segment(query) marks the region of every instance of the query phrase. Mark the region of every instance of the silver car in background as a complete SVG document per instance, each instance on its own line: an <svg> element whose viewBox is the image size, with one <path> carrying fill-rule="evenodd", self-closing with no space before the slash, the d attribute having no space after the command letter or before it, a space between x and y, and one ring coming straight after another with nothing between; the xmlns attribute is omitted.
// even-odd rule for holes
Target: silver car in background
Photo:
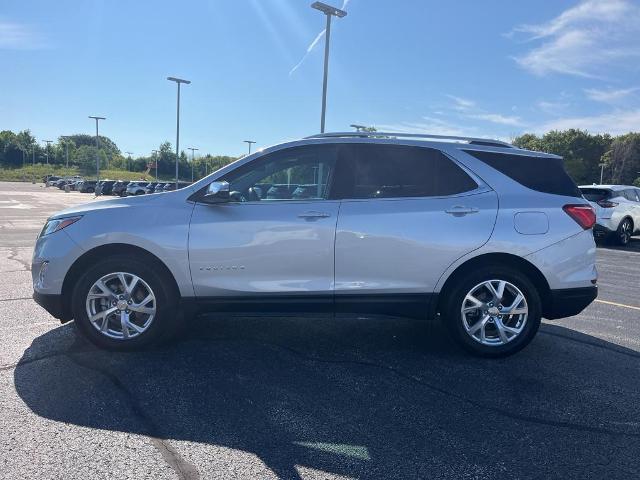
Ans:
<svg viewBox="0 0 640 480"><path fill-rule="evenodd" d="M596 213L596 224L594 228L594 236L599 239L610 239L623 246L629 243L632 235L640 233L640 188L622 185L585 185L579 187L584 196L594 208Z"/></svg>
<svg viewBox="0 0 640 480"><path fill-rule="evenodd" d="M31 265L35 300L61 321L73 320L80 331L100 347L119 350L139 348L171 337L176 328L197 312L315 312L404 316L422 319L441 319L454 339L473 354L495 357L513 354L528 344L537 332L542 316L551 319L579 314L597 296L593 209L567 174L559 156L523 150L496 140L376 132L322 134L274 146L247 156L182 189L164 194L107 200L74 207L50 216L37 241Z"/></svg>
<svg viewBox="0 0 640 480"><path fill-rule="evenodd" d="M146 190L150 182L144 181L131 181L127 186L125 190L125 195L130 196L143 195L147 193Z"/></svg>

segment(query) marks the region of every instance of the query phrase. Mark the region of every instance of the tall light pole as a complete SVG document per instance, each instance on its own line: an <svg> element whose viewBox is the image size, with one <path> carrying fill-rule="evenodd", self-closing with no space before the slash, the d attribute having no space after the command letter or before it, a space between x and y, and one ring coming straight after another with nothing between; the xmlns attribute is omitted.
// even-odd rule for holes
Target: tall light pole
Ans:
<svg viewBox="0 0 640 480"><path fill-rule="evenodd" d="M177 113L176 146L176 153L175 176L175 189L178 190L178 182L179 148L179 137L180 115L180 86L182 83L190 85L191 81L174 77L167 77L167 80L171 81L176 82L177 86Z"/></svg>
<svg viewBox="0 0 640 480"><path fill-rule="evenodd" d="M130 171L130 163L132 159L131 156L134 153L132 152L127 151L126 154L128 154L127 165L127 170Z"/></svg>
<svg viewBox="0 0 640 480"><path fill-rule="evenodd" d="M155 180L157 183L158 179L158 160L157 156L158 150L152 150L153 158L154 158L155 170Z"/></svg>
<svg viewBox="0 0 640 480"><path fill-rule="evenodd" d="M318 1L311 4L311 7L324 13L326 17L325 44L324 66L323 89L321 119L321 133L324 133L325 129L326 99L327 91L328 66L329 58L330 32L332 15L341 18L347 15L347 12Z"/></svg>
<svg viewBox="0 0 640 480"><path fill-rule="evenodd" d="M43 140L43 142L47 144L45 148L46 162L47 166L49 166L49 147L52 142L53 144L53 141L49 140Z"/></svg>
<svg viewBox="0 0 640 480"><path fill-rule="evenodd" d="M248 155L252 154L251 153L251 145L256 143L255 141L249 140L244 140L243 142L248 144Z"/></svg>
<svg viewBox="0 0 640 480"><path fill-rule="evenodd" d="M33 145L32 143L32 183L35 184L35 148L36 144L35 141Z"/></svg>
<svg viewBox="0 0 640 480"><path fill-rule="evenodd" d="M61 136L62 139L64 139L65 149L65 153L66 167L68 170L69 165L68 148L68 136Z"/></svg>
<svg viewBox="0 0 640 480"><path fill-rule="evenodd" d="M192 173L191 178L192 184L194 180L194 169L193 165L194 159L194 151L200 150L198 148L192 147L188 147L189 151L190 149L192 153L191 164L191 173Z"/></svg>
<svg viewBox="0 0 640 480"><path fill-rule="evenodd" d="M105 120L107 117L91 116L87 117L90 118L95 119L96 129L96 170L97 174L96 187L95 191L97 195L97 187L100 180L100 173L99 150L99 120Z"/></svg>

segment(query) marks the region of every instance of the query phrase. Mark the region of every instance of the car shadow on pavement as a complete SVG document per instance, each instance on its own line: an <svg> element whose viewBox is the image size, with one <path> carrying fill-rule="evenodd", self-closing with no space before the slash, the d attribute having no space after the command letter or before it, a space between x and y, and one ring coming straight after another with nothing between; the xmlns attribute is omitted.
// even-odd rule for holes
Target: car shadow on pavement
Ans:
<svg viewBox="0 0 640 480"><path fill-rule="evenodd" d="M300 478L300 466L352 477L377 478L550 478L629 478L640 466L640 353L557 325L545 323L535 341L524 351L508 359L490 360L470 357L453 346L439 329L402 319L260 318L207 318L196 319L179 343L145 352L114 353L98 350L77 335L71 323L35 338L15 370L15 388L31 411L50 420L85 427L147 435L182 478L206 478L214 474L213 469L229 468L227 478L234 477L233 462L223 457L228 448L253 454L280 478ZM196 444L204 444L211 471L202 471L203 461Z"/></svg>

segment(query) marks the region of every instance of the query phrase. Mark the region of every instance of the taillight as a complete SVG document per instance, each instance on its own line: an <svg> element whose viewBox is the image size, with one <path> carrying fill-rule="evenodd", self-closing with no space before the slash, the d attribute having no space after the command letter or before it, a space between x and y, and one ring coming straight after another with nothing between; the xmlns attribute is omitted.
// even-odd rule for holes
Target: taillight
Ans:
<svg viewBox="0 0 640 480"><path fill-rule="evenodd" d="M596 217L594 209L589 205L573 205L571 204L563 206L563 210L575 221L584 229L589 229L593 227L596 221Z"/></svg>
<svg viewBox="0 0 640 480"><path fill-rule="evenodd" d="M598 205L604 208L613 208L619 205L618 204L618 203L605 200L600 200L596 202Z"/></svg>

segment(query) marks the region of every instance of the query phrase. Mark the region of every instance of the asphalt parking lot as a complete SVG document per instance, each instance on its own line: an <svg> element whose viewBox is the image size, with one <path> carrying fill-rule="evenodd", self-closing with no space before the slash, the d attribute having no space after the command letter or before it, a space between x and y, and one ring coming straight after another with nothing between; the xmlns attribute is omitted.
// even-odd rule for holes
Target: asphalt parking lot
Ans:
<svg viewBox="0 0 640 480"><path fill-rule="evenodd" d="M600 298L578 317L544 322L539 335L525 351L503 361L471 358L452 345L440 330L402 319L265 318L201 317L191 325L182 342L153 351L119 354L100 351L77 336L71 323L62 326L31 300L30 260L35 237L48 215L66 206L91 200L93 196L28 184L0 183L0 478L92 478L177 478L181 479L230 478L472 478L639 478L640 468L640 238L626 249L599 248Z"/></svg>

